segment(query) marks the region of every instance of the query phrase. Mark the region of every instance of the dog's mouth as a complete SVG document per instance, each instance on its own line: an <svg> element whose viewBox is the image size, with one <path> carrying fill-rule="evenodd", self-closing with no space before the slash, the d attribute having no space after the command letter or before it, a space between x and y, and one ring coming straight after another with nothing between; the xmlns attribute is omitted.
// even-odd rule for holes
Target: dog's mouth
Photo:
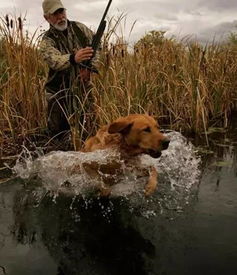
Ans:
<svg viewBox="0 0 237 275"><path fill-rule="evenodd" d="M161 152L159 151L155 151L151 149L149 149L148 151L147 149L147 154L151 156L153 158L159 158L161 156Z"/></svg>

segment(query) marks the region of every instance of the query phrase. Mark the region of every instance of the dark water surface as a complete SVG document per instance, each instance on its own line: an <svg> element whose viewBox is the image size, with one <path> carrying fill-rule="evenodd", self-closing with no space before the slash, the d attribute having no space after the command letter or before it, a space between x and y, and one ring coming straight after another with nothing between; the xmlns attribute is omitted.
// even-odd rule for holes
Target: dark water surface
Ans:
<svg viewBox="0 0 237 275"><path fill-rule="evenodd" d="M199 185L195 188L191 201L183 211L169 209L164 213L146 218L137 211L131 211L128 201L117 198L112 201L106 199L100 200L91 198L90 203L79 198L72 201L71 197L61 195L53 200L48 196L41 197L40 201L36 199L41 190L36 185L33 189L24 185L22 180L16 179L0 185L0 274L17 275L120 275L126 274L135 275L145 274L154 275L180 275L191 274L195 275L214 274L222 274L233 275L237 274L237 144L234 137L221 133L210 135L208 152L204 154L202 165L202 174Z"/></svg>

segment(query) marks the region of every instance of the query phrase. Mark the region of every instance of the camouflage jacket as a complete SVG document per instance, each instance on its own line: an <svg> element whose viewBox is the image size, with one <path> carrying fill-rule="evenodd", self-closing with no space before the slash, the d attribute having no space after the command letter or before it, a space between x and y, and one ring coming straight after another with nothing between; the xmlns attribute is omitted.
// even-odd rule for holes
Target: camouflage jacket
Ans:
<svg viewBox="0 0 237 275"><path fill-rule="evenodd" d="M40 52L45 62L48 64L49 68L48 79L46 83L46 91L52 93L56 93L59 91L71 89L75 86L79 86L79 75L80 65L70 63L70 57L72 53L73 55L75 49L79 49L91 44L93 36L93 32L82 23L72 21L68 21L68 26L67 31L60 31L51 26L49 30L45 32L42 38L40 45Z"/></svg>

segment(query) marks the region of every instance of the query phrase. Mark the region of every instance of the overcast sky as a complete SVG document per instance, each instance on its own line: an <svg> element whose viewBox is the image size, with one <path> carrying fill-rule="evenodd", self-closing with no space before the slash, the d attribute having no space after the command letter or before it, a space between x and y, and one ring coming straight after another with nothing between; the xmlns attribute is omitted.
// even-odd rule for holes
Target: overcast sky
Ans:
<svg viewBox="0 0 237 275"><path fill-rule="evenodd" d="M109 13L109 17L113 16L117 16L122 13L126 15L125 31L123 27L123 34L128 34L134 21L136 23L129 40L131 42L135 41L151 30L161 30L166 31L167 35L174 35L180 38L190 35L191 37L196 38L203 42L222 39L232 31L237 31L237 0L143 0L113 0ZM2 17L8 14L13 14L17 16L27 14L27 24L26 28L32 31L41 26L45 30L48 26L43 17L42 12L42 0L0 0L0 14ZM107 4L107 1L95 0L61 0L67 10L68 19L78 20L95 30Z"/></svg>

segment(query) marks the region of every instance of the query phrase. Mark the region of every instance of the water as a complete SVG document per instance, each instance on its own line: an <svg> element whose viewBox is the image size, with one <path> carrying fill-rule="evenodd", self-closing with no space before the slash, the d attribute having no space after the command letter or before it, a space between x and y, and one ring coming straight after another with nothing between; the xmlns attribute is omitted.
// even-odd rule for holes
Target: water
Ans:
<svg viewBox="0 0 237 275"><path fill-rule="evenodd" d="M35 161L24 154L25 162L18 163L15 169L20 177L0 185L0 265L5 268L6 274L15 275L35 275L40 274L61 275L88 274L92 275L143 274L155 275L198 274L237 274L237 152L237 145L232 137L221 134L210 137L210 145L201 162L194 147L178 133L170 132L171 142L170 147L158 161L147 157L141 157L142 166L154 165L159 172L159 188L151 198L147 199L143 197L143 188L147 177L139 175L139 169L134 171L125 166L117 185L112 192L111 198L99 199L91 193L93 182L86 173L69 173L72 164L99 159L106 163L112 159L120 159L116 153L95 153L84 156L79 153L54 152ZM4 274L3 269L0 267L0 274Z"/></svg>

